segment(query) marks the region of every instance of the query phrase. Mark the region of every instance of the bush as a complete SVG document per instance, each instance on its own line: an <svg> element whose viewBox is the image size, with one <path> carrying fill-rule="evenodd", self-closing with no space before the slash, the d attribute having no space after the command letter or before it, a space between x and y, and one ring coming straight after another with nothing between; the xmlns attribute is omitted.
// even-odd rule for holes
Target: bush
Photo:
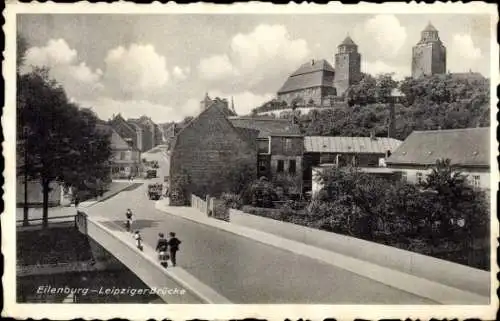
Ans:
<svg viewBox="0 0 500 321"><path fill-rule="evenodd" d="M223 193L221 196L222 203L228 208L235 209L240 209L243 205L243 200L241 196L237 194L231 193Z"/></svg>
<svg viewBox="0 0 500 321"><path fill-rule="evenodd" d="M273 184L268 181L266 177L262 177L251 185L250 190L251 205L255 207L272 208L274 207L273 201L277 201L277 195Z"/></svg>

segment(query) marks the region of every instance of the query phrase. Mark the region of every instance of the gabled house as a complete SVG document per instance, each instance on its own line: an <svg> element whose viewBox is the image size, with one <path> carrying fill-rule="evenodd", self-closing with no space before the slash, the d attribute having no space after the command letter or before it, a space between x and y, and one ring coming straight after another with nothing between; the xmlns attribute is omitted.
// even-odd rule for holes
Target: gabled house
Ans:
<svg viewBox="0 0 500 321"><path fill-rule="evenodd" d="M111 151L112 151L111 164L110 172L112 178L127 178L131 176L139 176L141 169L141 152L134 145L131 139L127 140L122 137L112 126L104 124L98 124L98 129L109 134Z"/></svg>
<svg viewBox="0 0 500 321"><path fill-rule="evenodd" d="M167 157L166 166L170 180L174 179L179 175L188 175L190 182L190 192L200 197L204 197L208 194L215 196L228 191L228 181L224 176L242 164L249 164L255 172L257 153L256 144L252 143L252 137L257 137L255 132L238 130L227 118L224 110L228 107L219 101L215 101L184 127L172 140Z"/></svg>
<svg viewBox="0 0 500 321"><path fill-rule="evenodd" d="M442 160L449 159L456 170L468 176L469 183L477 188L488 189L490 186L490 138L491 132L489 127L483 128L475 128L425 131L413 131L395 152L386 161L387 167L401 172L405 180L416 183L421 182L432 169L438 160Z"/></svg>

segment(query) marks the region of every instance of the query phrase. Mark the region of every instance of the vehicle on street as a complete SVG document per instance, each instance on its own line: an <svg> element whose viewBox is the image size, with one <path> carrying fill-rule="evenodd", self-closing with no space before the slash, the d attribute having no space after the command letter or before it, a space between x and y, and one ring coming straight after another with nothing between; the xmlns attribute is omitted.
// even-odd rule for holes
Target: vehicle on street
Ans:
<svg viewBox="0 0 500 321"><path fill-rule="evenodd" d="M154 183L148 185L148 196L150 200L158 200L160 199L162 194L163 186L161 183Z"/></svg>

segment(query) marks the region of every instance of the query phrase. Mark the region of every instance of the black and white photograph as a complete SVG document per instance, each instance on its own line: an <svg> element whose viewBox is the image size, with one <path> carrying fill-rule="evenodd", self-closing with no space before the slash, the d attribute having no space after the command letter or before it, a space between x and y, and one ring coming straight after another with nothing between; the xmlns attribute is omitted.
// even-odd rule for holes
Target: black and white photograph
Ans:
<svg viewBox="0 0 500 321"><path fill-rule="evenodd" d="M498 182L495 89L498 83L497 7L479 3L442 5L342 6L249 4L227 5L60 5L53 4L7 4L5 86L6 97L3 118L5 176L2 249L5 259L4 292L6 296L4 316L67 318L176 318L229 319L255 317L271 319L376 318L493 318L498 308L496 251L498 232L496 209Z"/></svg>

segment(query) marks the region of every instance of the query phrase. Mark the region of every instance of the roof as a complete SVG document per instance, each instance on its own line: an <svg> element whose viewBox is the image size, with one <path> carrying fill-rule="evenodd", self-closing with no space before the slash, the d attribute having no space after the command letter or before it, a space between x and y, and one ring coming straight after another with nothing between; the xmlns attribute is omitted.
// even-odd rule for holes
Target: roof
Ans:
<svg viewBox="0 0 500 321"><path fill-rule="evenodd" d="M430 31L437 32L437 29L429 22L425 29L422 31Z"/></svg>
<svg viewBox="0 0 500 321"><path fill-rule="evenodd" d="M340 45L341 46L345 45L348 46L356 46L356 45L352 39L348 35L342 42Z"/></svg>
<svg viewBox="0 0 500 321"><path fill-rule="evenodd" d="M347 137L317 136L306 136L304 139L305 152L312 153L361 153L384 154L388 151L392 152L400 146L402 142L392 138L385 138L377 137L373 139L369 137Z"/></svg>
<svg viewBox="0 0 500 321"><path fill-rule="evenodd" d="M264 137L282 135L300 135L300 128L296 125L292 124L290 120L284 119L268 118L260 117L256 118L248 117L229 117L230 122L235 126L233 127L250 129L257 130L259 133L258 137Z"/></svg>
<svg viewBox="0 0 500 321"><path fill-rule="evenodd" d="M490 162L490 127L476 128L427 131L416 131L412 132L396 151L386 160L386 164L430 165L433 165L439 159L450 159L453 165L476 166L489 166Z"/></svg>
<svg viewBox="0 0 500 321"><path fill-rule="evenodd" d="M290 75L283 85L278 91L278 93L282 93L299 90L307 88L318 87L322 86L325 87L334 87L332 79L325 79L325 75L335 73L334 69L326 60L322 59L322 60L307 62L300 66L295 72Z"/></svg>
<svg viewBox="0 0 500 321"><path fill-rule="evenodd" d="M243 131L237 129L234 125L228 118L232 115L234 118L234 113L228 109L224 101L218 99L214 99L208 107L204 109L195 117L184 126L181 129L172 139L170 142L170 150L174 149L177 143L178 137L189 127L196 123L200 117L202 115L209 110L214 109L221 113L228 122L230 126L232 126L238 134L245 142L250 143L249 138L250 133L247 132L243 133Z"/></svg>

